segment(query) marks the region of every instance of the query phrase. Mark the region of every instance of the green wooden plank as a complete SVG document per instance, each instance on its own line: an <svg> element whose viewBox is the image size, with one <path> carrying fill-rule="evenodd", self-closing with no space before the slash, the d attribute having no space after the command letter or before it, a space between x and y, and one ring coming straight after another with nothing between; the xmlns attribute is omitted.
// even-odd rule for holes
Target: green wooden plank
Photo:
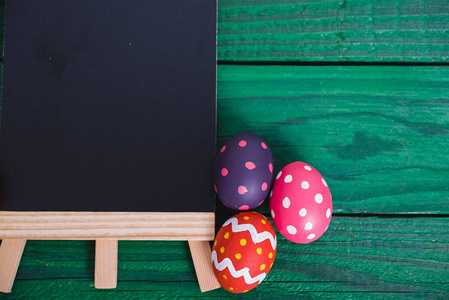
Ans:
<svg viewBox="0 0 449 300"><path fill-rule="evenodd" d="M445 0L422 1L418 0L352 0L312 1L280 0L276 1L260 0L220 0L218 12L218 59L236 61L338 61L389 62L449 62L449 3Z"/></svg>
<svg viewBox="0 0 449 300"><path fill-rule="evenodd" d="M218 66L218 148L229 137L239 132L248 131L258 134L268 141L274 156L276 172L288 163L299 160L309 163L320 171L328 183L333 197L334 213L449 213L449 149L449 67L325 66ZM260 211L268 213L268 204L264 203Z"/></svg>
<svg viewBox="0 0 449 300"><path fill-rule="evenodd" d="M126 299L195 297L200 298L235 298L288 299L321 298L346 299L350 297L361 298L378 298L393 297L441 299L449 296L449 226L448 218L418 218L334 217L327 232L314 243L303 245L291 243L278 233L278 253L272 270L259 287L245 294L233 295L222 289L200 294L186 242L119 242L119 255L118 287L114 290L96 290L93 285L94 269L94 243L90 241L31 241L27 243L12 294L0 295L0 299L42 299L66 297L77 299L99 299L122 298Z"/></svg>
<svg viewBox="0 0 449 300"><path fill-rule="evenodd" d="M219 0L218 5L218 59L236 61L346 61L385 62L449 62L449 4L444 0L433 0L429 1L411 0L381 1L369 0L300 1L294 0ZM0 38L3 42L3 23L4 3L0 3ZM3 54L3 43L0 50Z"/></svg>

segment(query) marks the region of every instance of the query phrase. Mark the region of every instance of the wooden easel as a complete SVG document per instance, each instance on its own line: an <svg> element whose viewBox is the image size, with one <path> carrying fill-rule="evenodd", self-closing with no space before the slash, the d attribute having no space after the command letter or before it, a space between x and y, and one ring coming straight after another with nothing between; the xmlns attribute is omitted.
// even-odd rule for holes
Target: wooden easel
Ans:
<svg viewBox="0 0 449 300"><path fill-rule="evenodd" d="M2 211L0 215L0 237L3 241L0 247L0 292L10 293L27 239L52 240L96 240L95 271L95 287L101 289L116 288L117 282L118 240L176 240L188 241L201 292L212 290L220 287L213 272L211 261L211 250L209 242L214 239L215 227L215 213L137 213L115 212L14 212Z"/></svg>

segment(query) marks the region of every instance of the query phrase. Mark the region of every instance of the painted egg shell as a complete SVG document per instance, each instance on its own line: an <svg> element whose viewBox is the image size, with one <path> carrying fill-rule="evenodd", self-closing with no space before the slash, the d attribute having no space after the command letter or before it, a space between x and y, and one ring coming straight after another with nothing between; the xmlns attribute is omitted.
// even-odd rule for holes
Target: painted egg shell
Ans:
<svg viewBox="0 0 449 300"><path fill-rule="evenodd" d="M226 142L217 155L214 167L214 186L219 198L225 206L237 210L245 210L252 209L260 205L268 195L271 185L273 177L273 159L271 151L264 140L255 134L247 133L241 133L232 137Z"/></svg>
<svg viewBox="0 0 449 300"><path fill-rule="evenodd" d="M254 288L262 282L270 271L276 255L277 243L276 237L274 229L269 220L262 215L256 212L243 212L232 217L225 222L219 231L215 239L212 251L212 261L215 274L222 287L228 291L235 293L242 293Z"/></svg>
<svg viewBox="0 0 449 300"><path fill-rule="evenodd" d="M270 208L273 221L276 227L283 236L292 242L304 244L314 241L323 235L330 223L332 212L332 200L330 191L325 180L317 170L311 166L303 162L294 162L284 167L277 175L274 181L270 202Z"/></svg>

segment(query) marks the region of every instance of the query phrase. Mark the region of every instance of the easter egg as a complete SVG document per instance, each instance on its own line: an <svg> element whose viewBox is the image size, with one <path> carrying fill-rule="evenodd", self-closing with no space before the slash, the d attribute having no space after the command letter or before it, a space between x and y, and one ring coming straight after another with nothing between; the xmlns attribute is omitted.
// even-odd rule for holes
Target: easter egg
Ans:
<svg viewBox="0 0 449 300"><path fill-rule="evenodd" d="M255 212L242 212L232 217L226 221L220 229L214 241L212 252L212 262L215 274L222 287L228 291L234 293L242 293L251 290L261 283L266 277L270 270L276 256L277 242L274 229L269 220L259 213Z"/></svg>
<svg viewBox="0 0 449 300"><path fill-rule="evenodd" d="M229 208L236 210L248 210L256 207L263 203L269 192L273 177L273 157L270 149L265 141L257 135L249 133L242 133L234 136L227 140L217 155L214 166L214 173L213 177L215 190L222 203Z"/></svg>
<svg viewBox="0 0 449 300"><path fill-rule="evenodd" d="M270 201L271 216L276 227L284 237L293 242L303 244L313 242L323 235L330 223L332 214L332 200L329 188L325 180L317 170L308 164L301 162L295 162L287 165L278 173L274 181Z"/></svg>

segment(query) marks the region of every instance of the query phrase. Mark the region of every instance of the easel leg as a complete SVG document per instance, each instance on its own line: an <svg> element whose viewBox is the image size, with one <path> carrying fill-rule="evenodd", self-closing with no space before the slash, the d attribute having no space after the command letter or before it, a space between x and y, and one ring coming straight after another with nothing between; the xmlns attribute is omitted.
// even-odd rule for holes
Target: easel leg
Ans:
<svg viewBox="0 0 449 300"><path fill-rule="evenodd" d="M118 240L97 240L96 243L95 270L95 287L99 289L112 289L117 287L118 249Z"/></svg>
<svg viewBox="0 0 449 300"><path fill-rule="evenodd" d="M21 239L6 239L1 242L0 248L0 292L7 293L11 292L11 291L19 265L23 252L27 240Z"/></svg>
<svg viewBox="0 0 449 300"><path fill-rule="evenodd" d="M220 284L218 282L213 271L211 259L211 249L210 245L208 241L188 241L192 257L200 288L201 291L204 292L215 289L220 288Z"/></svg>

